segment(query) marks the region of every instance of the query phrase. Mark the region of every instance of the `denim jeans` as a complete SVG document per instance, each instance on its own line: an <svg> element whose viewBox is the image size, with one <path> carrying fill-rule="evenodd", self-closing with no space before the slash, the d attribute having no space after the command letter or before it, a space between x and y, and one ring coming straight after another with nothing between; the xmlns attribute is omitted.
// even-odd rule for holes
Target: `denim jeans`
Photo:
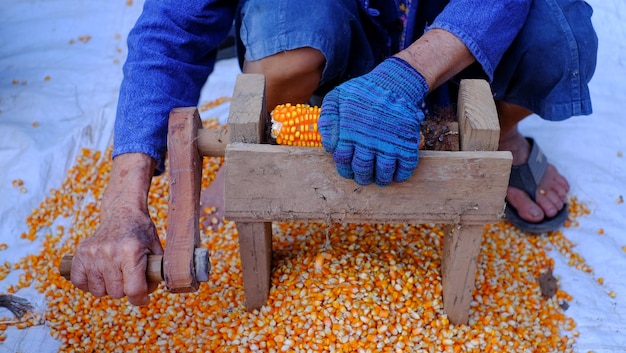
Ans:
<svg viewBox="0 0 626 353"><path fill-rule="evenodd" d="M356 77L372 70L379 61L372 50L375 43L369 41L364 21L357 0L338 0L304 1L291 0L283 1L249 0L242 2L235 22L237 27L236 32L240 43L238 52L240 60L255 61L274 54L303 47L310 47L321 51L327 60L321 80L320 86L328 84L332 86L352 77Z"/></svg>
<svg viewBox="0 0 626 353"><path fill-rule="evenodd" d="M585 1L573 0L534 0L526 23L496 69L492 86L495 98L525 107L547 120L559 121L573 116L590 114L592 109L588 86L595 70L597 54L598 39L591 23L592 8Z"/></svg>
<svg viewBox="0 0 626 353"><path fill-rule="evenodd" d="M495 98L523 106L548 120L562 120L575 115L591 114L591 104L587 85L595 69L597 46L597 38L591 23L592 8L582 0L533 0L527 17L517 35L503 53L490 56L489 47L482 51L488 54L477 58L484 69L488 69L487 77L493 76L491 82ZM263 0L244 0L241 5L236 20L240 60L254 61L284 51L304 47L310 47L320 50L326 59L321 85L333 85L368 72L384 58L381 54L389 43L385 42L397 33L380 33L382 27L373 24L370 17L357 0L308 1L290 0L277 1ZM469 46L476 45L463 38L465 34L472 33L473 28L444 27L459 37ZM487 36L486 42L493 38L492 46L497 47L503 45L499 30L493 29L493 37ZM463 25L482 30L483 21L470 21L463 19ZM448 22L456 15L449 12L444 16ZM494 68L486 68L498 60ZM437 28L437 19L433 26ZM502 0L505 7L507 0ZM451 5L458 3L452 0Z"/></svg>

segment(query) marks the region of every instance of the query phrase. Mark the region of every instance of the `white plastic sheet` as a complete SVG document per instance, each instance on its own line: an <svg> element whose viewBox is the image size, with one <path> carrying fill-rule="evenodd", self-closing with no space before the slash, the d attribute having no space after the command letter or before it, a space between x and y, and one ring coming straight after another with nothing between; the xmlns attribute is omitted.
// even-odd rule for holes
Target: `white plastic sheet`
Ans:
<svg viewBox="0 0 626 353"><path fill-rule="evenodd" d="M110 144L118 91L126 52L125 37L141 11L141 1L78 0L5 0L0 9L0 196L0 243L8 243L11 251L0 251L0 263L15 261L31 252L38 251L40 243L21 239L20 234L26 230L25 219L53 187L58 187L81 147L103 150ZM577 340L576 352L626 352L626 282L621 278L626 264L626 205L615 202L621 196L626 197L626 154L626 123L626 4L621 0L591 0L595 11L593 20L600 39L598 67L591 85L594 114L588 117L576 117L562 123L548 123L535 116L523 122L521 131L537 140L548 157L570 181L572 194L591 209L590 215L579 218L579 227L565 230L565 235L577 245L575 249L594 270L590 275L567 265L568 260L558 253L552 253L556 265L555 272L563 289L574 297L566 313L575 319L580 336ZM6 342L0 344L0 352L56 352L59 345L49 334L44 325L23 330L8 329ZM238 69L236 60L219 61L216 71L203 90L202 100L208 101L221 96L230 96ZM30 299L40 311L45 308L45 299L34 290L26 288L18 293ZM202 115L226 118L228 106L224 105ZM0 292L17 280L17 273L0 282ZM24 180L23 190L11 184L16 179ZM11 315L0 308L0 316ZM604 279L603 286L596 281L600 277ZM615 298L608 296L611 291L617 294ZM597 234L601 227L605 235Z"/></svg>

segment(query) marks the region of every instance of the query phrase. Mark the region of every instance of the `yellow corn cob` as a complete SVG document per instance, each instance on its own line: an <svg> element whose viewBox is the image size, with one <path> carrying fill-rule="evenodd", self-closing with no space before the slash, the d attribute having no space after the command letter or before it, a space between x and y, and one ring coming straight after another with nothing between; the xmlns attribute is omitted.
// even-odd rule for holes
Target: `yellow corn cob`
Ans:
<svg viewBox="0 0 626 353"><path fill-rule="evenodd" d="M272 124L271 134L278 144L296 146L321 147L321 136L319 132L317 123L320 113L320 108L316 106L310 106L306 104L302 104L292 105L288 103L287 104L279 105L271 112Z"/></svg>

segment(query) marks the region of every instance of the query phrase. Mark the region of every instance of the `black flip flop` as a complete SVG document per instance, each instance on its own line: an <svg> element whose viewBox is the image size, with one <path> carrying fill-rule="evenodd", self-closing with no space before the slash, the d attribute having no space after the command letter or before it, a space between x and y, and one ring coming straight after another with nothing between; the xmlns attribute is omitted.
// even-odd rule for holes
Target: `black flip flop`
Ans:
<svg viewBox="0 0 626 353"><path fill-rule="evenodd" d="M527 163L512 167L509 183L509 186L518 188L528 193L534 202L538 184L542 178L546 169L548 162L538 145L533 139L527 138L531 147L531 151ZM522 231L530 233L542 233L556 230L563 226L568 216L567 204L554 216L535 223L524 220L520 217L516 209L507 202L505 210L505 219L510 222Z"/></svg>

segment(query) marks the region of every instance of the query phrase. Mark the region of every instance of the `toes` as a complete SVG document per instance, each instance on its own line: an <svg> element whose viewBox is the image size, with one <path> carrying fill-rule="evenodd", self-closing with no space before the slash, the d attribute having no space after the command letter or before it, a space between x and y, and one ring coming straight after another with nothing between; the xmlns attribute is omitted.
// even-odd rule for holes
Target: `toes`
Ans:
<svg viewBox="0 0 626 353"><path fill-rule="evenodd" d="M540 206L537 203L533 202L529 195L525 192L517 188L509 187L507 191L507 202L509 202L511 206L515 208L521 218L527 221L534 222L540 222L545 216L544 212Z"/></svg>
<svg viewBox="0 0 626 353"><path fill-rule="evenodd" d="M554 191L549 191L544 195L537 193L536 199L537 203L541 208L547 217L554 217L563 206L564 204L562 201Z"/></svg>
<svg viewBox="0 0 626 353"><path fill-rule="evenodd" d="M542 208L547 217L553 217L564 207L567 201L567 197L569 190L569 185L564 177L560 175L554 166L548 165L542 181L538 187L536 197L537 204Z"/></svg>
<svg viewBox="0 0 626 353"><path fill-rule="evenodd" d="M551 189L556 193L563 203L565 203L567 199L567 196L569 192L569 184L567 181L558 171L553 165L549 164L546 169L546 175L548 178L543 179L547 179L545 184L550 184Z"/></svg>

